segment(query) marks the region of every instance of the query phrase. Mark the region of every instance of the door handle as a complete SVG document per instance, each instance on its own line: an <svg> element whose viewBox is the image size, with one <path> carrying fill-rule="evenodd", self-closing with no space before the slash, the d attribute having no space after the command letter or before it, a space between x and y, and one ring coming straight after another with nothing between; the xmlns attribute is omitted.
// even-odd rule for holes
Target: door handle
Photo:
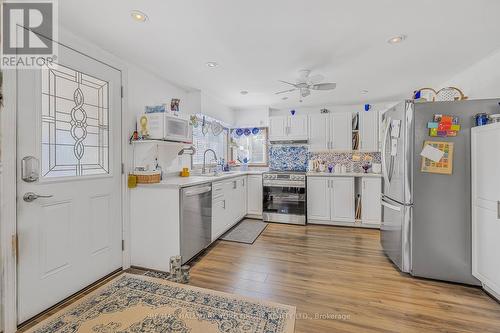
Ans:
<svg viewBox="0 0 500 333"><path fill-rule="evenodd" d="M392 119L391 117L388 117L387 122L384 133L384 137L382 143L381 155L382 171L383 176L384 180L387 184L387 186L391 183L389 178L388 171L386 163L386 142L388 137Z"/></svg>
<svg viewBox="0 0 500 333"><path fill-rule="evenodd" d="M397 206L390 204L382 200L381 202L382 206L384 206L392 210L399 212L401 212L401 208Z"/></svg>
<svg viewBox="0 0 500 333"><path fill-rule="evenodd" d="M39 195L35 193L31 192L28 192L24 194L23 199L26 202L32 202L37 199L40 198L50 198L54 196L52 195Z"/></svg>
<svg viewBox="0 0 500 333"><path fill-rule="evenodd" d="M497 201L497 219L500 219L500 201Z"/></svg>

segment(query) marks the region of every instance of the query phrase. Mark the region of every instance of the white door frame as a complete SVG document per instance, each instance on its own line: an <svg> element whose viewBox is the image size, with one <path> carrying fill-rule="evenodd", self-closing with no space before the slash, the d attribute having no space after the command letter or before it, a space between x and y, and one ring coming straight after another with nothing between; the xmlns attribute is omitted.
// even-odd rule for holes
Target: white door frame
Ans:
<svg viewBox="0 0 500 333"><path fill-rule="evenodd" d="M3 72L3 84L4 106L0 113L1 133L0 149L1 153L0 164L0 251L2 258L0 262L0 276L2 303L2 312L4 333L15 333L17 329L17 275L16 252L14 239L17 231L17 206L16 202L17 192L17 135L16 112L16 70L8 70ZM61 27L59 31L61 44L74 50L88 57L105 64L120 71L123 90L123 96L121 100L121 133L122 141L121 158L126 170L128 164L128 150L127 129L127 98L128 76L126 64L113 55L77 37ZM129 193L127 189L126 172L122 176L122 238L125 242L125 247L122 253L122 269L130 268L130 255L129 248L130 240Z"/></svg>

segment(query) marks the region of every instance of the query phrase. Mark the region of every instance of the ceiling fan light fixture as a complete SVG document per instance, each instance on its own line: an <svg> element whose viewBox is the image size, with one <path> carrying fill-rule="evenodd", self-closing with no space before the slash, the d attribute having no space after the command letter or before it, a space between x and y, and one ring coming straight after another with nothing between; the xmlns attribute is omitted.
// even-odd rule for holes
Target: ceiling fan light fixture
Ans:
<svg viewBox="0 0 500 333"><path fill-rule="evenodd" d="M361 94L367 94L369 91L365 89L363 89L362 91L361 89Z"/></svg>
<svg viewBox="0 0 500 333"><path fill-rule="evenodd" d="M247 95L249 92L245 90L243 90L239 92L241 93L239 94L243 95Z"/></svg>
<svg viewBox="0 0 500 333"><path fill-rule="evenodd" d="M213 61L210 61L206 63L206 66L210 68L214 68L218 66L218 63Z"/></svg>
<svg viewBox="0 0 500 333"><path fill-rule="evenodd" d="M399 36L395 36L389 39L387 42L392 45L398 44L406 40L407 36L405 35L397 35Z"/></svg>
<svg viewBox="0 0 500 333"><path fill-rule="evenodd" d="M147 16L145 13L138 10L134 10L132 11L131 12L131 16L135 21L139 22L143 22L147 21L148 17Z"/></svg>

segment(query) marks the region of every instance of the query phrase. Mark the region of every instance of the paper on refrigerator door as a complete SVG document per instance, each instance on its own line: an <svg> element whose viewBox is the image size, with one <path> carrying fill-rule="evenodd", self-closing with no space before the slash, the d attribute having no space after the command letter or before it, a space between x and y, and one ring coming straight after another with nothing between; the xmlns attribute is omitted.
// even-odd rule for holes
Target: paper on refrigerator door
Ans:
<svg viewBox="0 0 500 333"><path fill-rule="evenodd" d="M425 145L420 155L435 162L439 162L443 156L444 154L444 152L427 144L428 145Z"/></svg>

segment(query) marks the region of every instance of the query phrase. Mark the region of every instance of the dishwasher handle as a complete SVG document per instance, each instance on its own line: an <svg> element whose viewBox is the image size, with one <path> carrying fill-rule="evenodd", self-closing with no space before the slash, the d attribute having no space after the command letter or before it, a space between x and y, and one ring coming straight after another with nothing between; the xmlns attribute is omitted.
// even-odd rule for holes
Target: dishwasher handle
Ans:
<svg viewBox="0 0 500 333"><path fill-rule="evenodd" d="M200 187L192 189L186 190L183 194L187 197L198 195L209 192L212 190L211 186L203 186L205 187Z"/></svg>

